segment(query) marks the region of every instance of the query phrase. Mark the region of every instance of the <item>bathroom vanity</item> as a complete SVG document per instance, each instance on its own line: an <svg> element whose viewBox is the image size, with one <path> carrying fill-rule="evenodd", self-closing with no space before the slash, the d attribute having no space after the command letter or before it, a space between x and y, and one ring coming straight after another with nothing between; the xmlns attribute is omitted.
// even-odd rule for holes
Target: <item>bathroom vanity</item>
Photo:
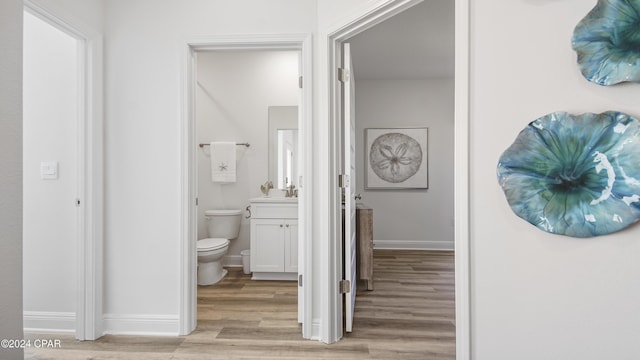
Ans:
<svg viewBox="0 0 640 360"><path fill-rule="evenodd" d="M253 280L297 280L298 270L298 198L276 197L262 197L250 199L251 210L250 231L250 268Z"/></svg>

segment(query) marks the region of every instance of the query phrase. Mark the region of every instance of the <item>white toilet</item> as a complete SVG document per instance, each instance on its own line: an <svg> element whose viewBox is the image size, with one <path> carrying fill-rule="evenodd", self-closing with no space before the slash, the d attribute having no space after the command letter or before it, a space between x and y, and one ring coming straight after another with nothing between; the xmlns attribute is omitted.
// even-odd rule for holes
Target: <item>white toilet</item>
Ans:
<svg viewBox="0 0 640 360"><path fill-rule="evenodd" d="M197 240L198 268L197 281L198 285L212 285L220 281L226 276L227 272L222 266L222 260L227 253L230 240L237 238L240 230L242 210L206 210L205 215L207 223L208 238Z"/></svg>

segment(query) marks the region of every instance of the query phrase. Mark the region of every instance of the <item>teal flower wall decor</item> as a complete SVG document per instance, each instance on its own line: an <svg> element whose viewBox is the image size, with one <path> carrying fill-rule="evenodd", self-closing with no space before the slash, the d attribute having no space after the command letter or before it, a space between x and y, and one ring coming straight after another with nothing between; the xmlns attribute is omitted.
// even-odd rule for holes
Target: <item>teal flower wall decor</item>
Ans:
<svg viewBox="0 0 640 360"><path fill-rule="evenodd" d="M577 52L579 68L586 79L600 85L611 85L623 82L640 82L640 0L598 0L596 6L575 26L572 42L573 49Z"/></svg>
<svg viewBox="0 0 640 360"><path fill-rule="evenodd" d="M497 169L497 176L508 202L515 214L542 230L551 233L583 238L607 234L620 230L636 222L640 217L640 124L638 120L621 112L608 111L601 114L586 113L581 115L572 115L565 112L552 113L535 120L519 133L515 141L500 157Z"/></svg>

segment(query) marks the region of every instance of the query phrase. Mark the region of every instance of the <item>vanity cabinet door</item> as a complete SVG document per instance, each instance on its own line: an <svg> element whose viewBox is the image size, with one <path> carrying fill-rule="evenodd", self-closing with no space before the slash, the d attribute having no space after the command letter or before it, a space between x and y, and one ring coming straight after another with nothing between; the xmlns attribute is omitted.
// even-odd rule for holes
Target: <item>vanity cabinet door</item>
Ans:
<svg viewBox="0 0 640 360"><path fill-rule="evenodd" d="M298 272L298 220L286 219L285 222L284 255L284 272Z"/></svg>
<svg viewBox="0 0 640 360"><path fill-rule="evenodd" d="M284 272L284 254L283 249L285 245L285 225L283 219L252 219L251 224L251 248L250 266L252 272Z"/></svg>

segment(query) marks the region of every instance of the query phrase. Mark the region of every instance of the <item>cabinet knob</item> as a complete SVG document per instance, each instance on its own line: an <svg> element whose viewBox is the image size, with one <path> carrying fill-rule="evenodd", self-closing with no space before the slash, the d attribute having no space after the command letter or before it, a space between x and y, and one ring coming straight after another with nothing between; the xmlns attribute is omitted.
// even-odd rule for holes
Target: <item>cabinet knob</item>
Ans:
<svg viewBox="0 0 640 360"><path fill-rule="evenodd" d="M288 228L289 226L289 224L284 225Z"/></svg>
<svg viewBox="0 0 640 360"><path fill-rule="evenodd" d="M283 226L283 224L280 224L281 229Z"/></svg>

